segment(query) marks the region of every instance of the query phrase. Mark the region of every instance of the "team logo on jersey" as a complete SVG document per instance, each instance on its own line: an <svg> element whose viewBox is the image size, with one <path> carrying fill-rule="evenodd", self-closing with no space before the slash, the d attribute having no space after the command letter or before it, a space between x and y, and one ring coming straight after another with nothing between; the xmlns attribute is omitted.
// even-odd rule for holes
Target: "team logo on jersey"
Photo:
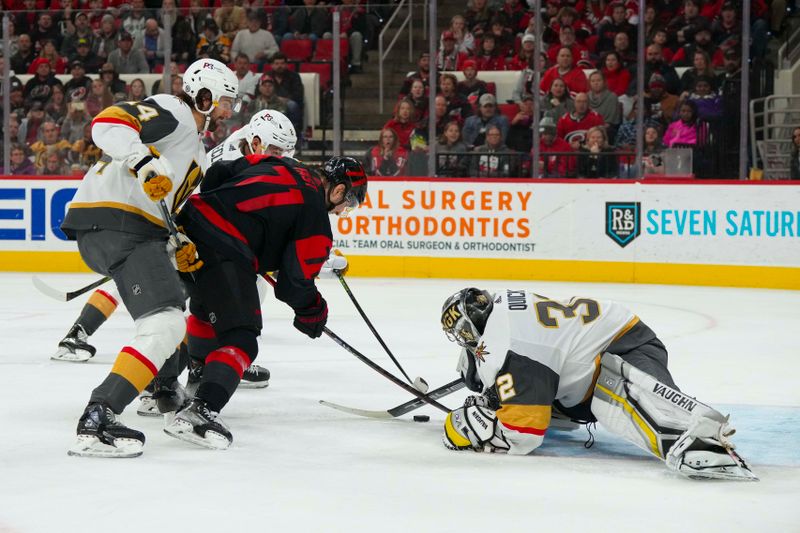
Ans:
<svg viewBox="0 0 800 533"><path fill-rule="evenodd" d="M640 202L606 202L606 234L620 246L624 248L640 235L641 227L640 223L641 213Z"/></svg>
<svg viewBox="0 0 800 533"><path fill-rule="evenodd" d="M131 288L132 294L137 296L142 294L142 290L139 284L133 284Z"/></svg>
<svg viewBox="0 0 800 533"><path fill-rule="evenodd" d="M490 354L486 348L485 343L482 341L475 349L474 354L476 358L481 362L485 362L484 356Z"/></svg>

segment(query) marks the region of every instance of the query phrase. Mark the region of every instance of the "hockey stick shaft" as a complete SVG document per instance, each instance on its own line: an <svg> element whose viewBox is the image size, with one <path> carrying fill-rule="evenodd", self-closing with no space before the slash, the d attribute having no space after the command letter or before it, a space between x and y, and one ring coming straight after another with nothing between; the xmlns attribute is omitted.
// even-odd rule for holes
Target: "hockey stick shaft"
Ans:
<svg viewBox="0 0 800 533"><path fill-rule="evenodd" d="M362 318L379 343L409 383L413 384L413 380L409 376L387 346L358 302L341 272L335 271L336 275L345 291L349 297Z"/></svg>
<svg viewBox="0 0 800 533"><path fill-rule="evenodd" d="M33 285L43 294L54 299L64 302L69 301L98 287L112 279L110 277L106 276L86 286L71 292L65 292L57 289L51 286L36 276L32 276Z"/></svg>
<svg viewBox="0 0 800 533"><path fill-rule="evenodd" d="M415 398L388 410L368 410L350 407L323 400L318 401L320 404L333 409L350 414L369 418L384 419L396 418L415 410L425 405L424 401L418 398ZM429 392L425 395L435 400L439 399L465 387L464 381L460 378Z"/></svg>
<svg viewBox="0 0 800 533"><path fill-rule="evenodd" d="M323 332L341 347L371 368L394 383L419 399L444 412L449 413L450 409L430 398L412 386L406 383L389 372L362 354L333 332L329 328L324 327ZM276 285L276 281L268 274L264 274L263 277L274 289Z"/></svg>
<svg viewBox="0 0 800 533"><path fill-rule="evenodd" d="M403 381L384 369L362 354L326 327L322 329L333 341L377 372L419 399L448 414L451 410L428 396L422 393L412 386Z"/></svg>

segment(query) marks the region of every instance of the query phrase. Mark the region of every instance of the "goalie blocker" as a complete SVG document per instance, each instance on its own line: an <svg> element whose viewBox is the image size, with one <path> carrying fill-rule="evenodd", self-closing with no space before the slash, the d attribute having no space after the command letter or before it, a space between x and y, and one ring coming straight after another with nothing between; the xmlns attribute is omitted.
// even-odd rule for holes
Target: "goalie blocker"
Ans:
<svg viewBox="0 0 800 533"><path fill-rule="evenodd" d="M447 415L443 437L446 448L527 455L540 445L555 416L565 415L574 420L596 422L666 462L668 468L690 478L757 480L729 441L735 430L721 413L677 389L667 368L667 351L654 332L620 304L581 297L559 302L529 291L508 289L494 294L468 287L447 299L442 312L442 325L448 338L465 348L458 368L472 390L497 391L499 402L493 404L485 395L469 397L463 406Z"/></svg>

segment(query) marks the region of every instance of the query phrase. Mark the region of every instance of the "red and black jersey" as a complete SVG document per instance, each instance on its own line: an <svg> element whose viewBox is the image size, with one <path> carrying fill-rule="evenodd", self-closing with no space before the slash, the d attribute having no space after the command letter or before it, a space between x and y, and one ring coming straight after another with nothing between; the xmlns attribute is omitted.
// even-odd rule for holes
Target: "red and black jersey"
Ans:
<svg viewBox="0 0 800 533"><path fill-rule="evenodd" d="M323 184L318 174L295 160L264 155L251 155L232 161L220 161L211 166L207 173L199 194L192 196L177 219L192 240L211 246L222 255L261 273L279 271L275 291L276 297L297 310L313 304L318 295L314 280L328 256L332 245L332 233Z"/></svg>

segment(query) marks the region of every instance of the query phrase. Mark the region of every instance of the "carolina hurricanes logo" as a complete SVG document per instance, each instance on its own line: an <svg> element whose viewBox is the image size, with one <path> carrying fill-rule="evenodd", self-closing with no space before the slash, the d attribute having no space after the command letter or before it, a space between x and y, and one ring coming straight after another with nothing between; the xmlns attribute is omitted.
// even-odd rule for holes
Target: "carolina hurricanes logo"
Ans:
<svg viewBox="0 0 800 533"><path fill-rule="evenodd" d="M484 342L481 342L475 350L474 354L477 359L482 362L485 362L484 355L490 355L491 352L487 350Z"/></svg>

